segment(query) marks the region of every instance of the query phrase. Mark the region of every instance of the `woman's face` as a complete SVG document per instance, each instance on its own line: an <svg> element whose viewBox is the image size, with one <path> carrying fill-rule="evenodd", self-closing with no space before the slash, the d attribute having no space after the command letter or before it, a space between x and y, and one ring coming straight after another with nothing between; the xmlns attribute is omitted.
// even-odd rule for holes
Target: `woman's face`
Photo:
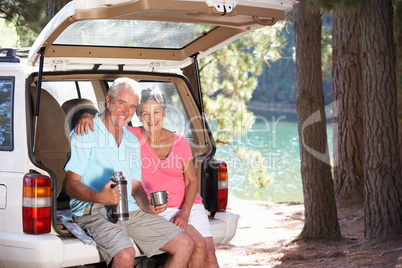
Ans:
<svg viewBox="0 0 402 268"><path fill-rule="evenodd" d="M153 99L153 100L146 102L143 106L140 112L140 120L142 123L144 128L148 131L153 132L153 131L162 129L164 117L165 117L165 111L160 104L158 104L156 100Z"/></svg>

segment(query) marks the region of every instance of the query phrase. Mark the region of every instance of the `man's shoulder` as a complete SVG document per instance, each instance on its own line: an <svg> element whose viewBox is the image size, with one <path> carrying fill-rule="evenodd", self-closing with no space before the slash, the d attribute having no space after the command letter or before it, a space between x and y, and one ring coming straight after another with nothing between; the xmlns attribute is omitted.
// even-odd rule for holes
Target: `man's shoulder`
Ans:
<svg viewBox="0 0 402 268"><path fill-rule="evenodd" d="M70 134L71 145L79 145L86 144L88 145L84 147L92 147L92 145L98 141L99 133L99 131L95 125L94 127L94 131L89 130L87 134L82 135L78 135L75 131L72 131L71 136Z"/></svg>

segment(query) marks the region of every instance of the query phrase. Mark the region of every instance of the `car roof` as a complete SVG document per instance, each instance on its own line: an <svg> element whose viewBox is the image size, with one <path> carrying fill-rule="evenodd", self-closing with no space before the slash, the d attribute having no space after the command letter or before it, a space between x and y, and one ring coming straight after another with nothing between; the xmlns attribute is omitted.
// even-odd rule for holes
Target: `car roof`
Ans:
<svg viewBox="0 0 402 268"><path fill-rule="evenodd" d="M55 70L88 70L96 68L113 69L162 71L168 69L177 69L182 68L192 63L191 56L196 55L200 58L211 53L251 31L261 27L272 25L285 18L285 13L291 10L295 2L291 0L238 0L232 1L194 0L76 0L69 3L51 20L38 37L33 45L28 57L28 63L33 66L39 66L39 51L44 48L44 68Z"/></svg>

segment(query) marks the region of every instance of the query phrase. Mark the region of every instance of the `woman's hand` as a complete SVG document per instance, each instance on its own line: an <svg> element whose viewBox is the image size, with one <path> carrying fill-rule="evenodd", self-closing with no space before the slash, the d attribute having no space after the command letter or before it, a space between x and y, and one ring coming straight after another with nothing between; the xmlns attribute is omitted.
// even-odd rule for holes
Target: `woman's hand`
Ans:
<svg viewBox="0 0 402 268"><path fill-rule="evenodd" d="M154 214L159 214L166 210L167 208L167 204L157 205L159 206L154 206L152 203L152 197L150 196L148 196L149 204L149 213Z"/></svg>
<svg viewBox="0 0 402 268"><path fill-rule="evenodd" d="M171 222L173 223L184 231L186 230L188 224L189 216L181 210L181 211L172 218Z"/></svg>
<svg viewBox="0 0 402 268"><path fill-rule="evenodd" d="M142 210L148 213L153 214L158 214L166 210L167 209L167 205L165 204L157 206L152 205L152 200L151 196L146 194L145 190L143 189L142 184L141 182L134 179L132 181L132 191L131 193L137 204Z"/></svg>
<svg viewBox="0 0 402 268"><path fill-rule="evenodd" d="M88 128L90 128L92 132L94 131L93 122L93 116L89 113L86 113L82 114L80 119L78 122L75 127L75 131L77 134L82 136L88 134Z"/></svg>

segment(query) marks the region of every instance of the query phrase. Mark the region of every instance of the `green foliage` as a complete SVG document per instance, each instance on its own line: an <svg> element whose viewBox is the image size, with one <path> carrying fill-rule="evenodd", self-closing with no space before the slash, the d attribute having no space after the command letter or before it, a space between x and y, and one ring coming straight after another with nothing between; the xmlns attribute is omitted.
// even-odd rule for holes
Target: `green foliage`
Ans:
<svg viewBox="0 0 402 268"><path fill-rule="evenodd" d="M41 0L0 0L0 18L2 18L9 22L14 24L16 28L18 36L20 37L20 46L29 46L33 43L34 39L44 26L46 22L45 20L44 7L45 1Z"/></svg>
<svg viewBox="0 0 402 268"><path fill-rule="evenodd" d="M253 92L257 86L257 75L261 74L263 62L269 63L277 60L284 39L277 38L277 32L283 30L283 24L278 24L278 26L262 28L250 34L204 58L200 60L201 80L205 105L205 110L209 119L218 125L215 132L216 142L225 144L231 141L231 137L241 137L252 125L254 121L254 115L247 110L246 103L251 99Z"/></svg>
<svg viewBox="0 0 402 268"><path fill-rule="evenodd" d="M253 93L253 97L248 104L252 106L258 106L269 107L279 109L295 109L296 89L295 58L295 50L293 28L293 24L286 22L286 26L280 34L284 41L280 50L280 54L276 60L268 65L264 65L262 73L258 78L258 85L256 89ZM322 13L322 62L323 84L326 104L331 102L332 56L332 14Z"/></svg>
<svg viewBox="0 0 402 268"><path fill-rule="evenodd" d="M263 67L262 75L258 77L258 84L257 89L253 92L253 97L250 103L259 106L282 108L294 107L296 89L295 76L295 51L294 47L293 24L285 24L284 29L279 33L283 41L276 59L268 64L264 64Z"/></svg>
<svg viewBox="0 0 402 268"><path fill-rule="evenodd" d="M3 19L0 19L0 36L7 36L7 38L1 38L0 41L0 46L1 48L10 47L20 47L19 42L19 38L15 29L14 25L8 22Z"/></svg>
<svg viewBox="0 0 402 268"><path fill-rule="evenodd" d="M264 159L260 151L252 150L247 150L242 147L238 152L238 158L249 163L248 179L260 190L268 186L271 181L273 180L273 176L267 174L267 168L264 164Z"/></svg>
<svg viewBox="0 0 402 268"><path fill-rule="evenodd" d="M322 67L323 79L328 80L330 80L332 76L332 14L324 13L322 15L322 22L321 43L321 47Z"/></svg>
<svg viewBox="0 0 402 268"><path fill-rule="evenodd" d="M204 58L200 62L200 72L204 101L205 110L208 118L216 126L213 131L216 143L219 145L229 144L234 150L238 158L248 164L249 168L249 179L260 189L267 185L271 177L266 174L266 168L263 164L263 159L260 152L256 151L246 151L242 147L237 154L237 149L233 147L233 140L242 136L252 127L255 120L254 114L247 109L246 103L252 98L253 92L256 89L258 82L257 76L261 74L263 65L267 66L272 64L278 60L281 56L281 50L285 39L278 34L283 31L285 25L282 21L273 27L268 27L262 28L250 34Z"/></svg>

